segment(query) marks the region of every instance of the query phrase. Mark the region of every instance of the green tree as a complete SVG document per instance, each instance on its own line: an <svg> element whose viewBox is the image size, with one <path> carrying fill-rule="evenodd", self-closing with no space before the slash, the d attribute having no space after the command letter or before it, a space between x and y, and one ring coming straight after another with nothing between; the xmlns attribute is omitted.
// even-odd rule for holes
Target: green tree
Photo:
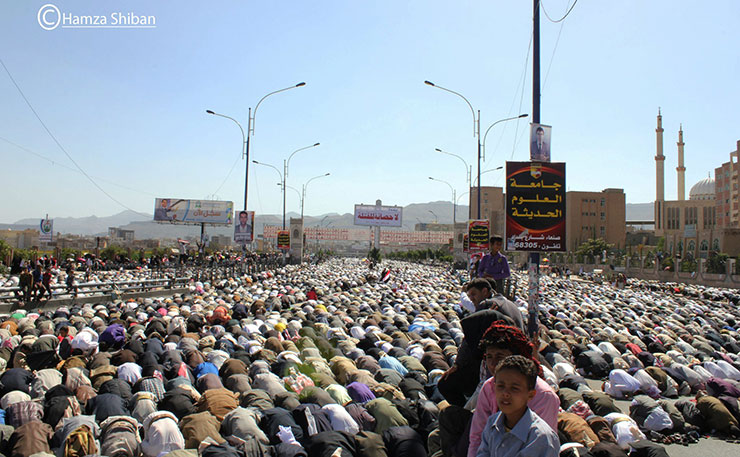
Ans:
<svg viewBox="0 0 740 457"><path fill-rule="evenodd" d="M374 247L368 252L367 258L368 256L368 259L376 263L378 263L381 261L382 255L379 249Z"/></svg>
<svg viewBox="0 0 740 457"><path fill-rule="evenodd" d="M0 239L0 262L6 260L6 259L10 254L12 248L10 246L5 240Z"/></svg>
<svg viewBox="0 0 740 457"><path fill-rule="evenodd" d="M119 246L112 245L107 247L100 251L100 257L105 260L115 260L117 256L121 255L125 257L128 253L126 249Z"/></svg>
<svg viewBox="0 0 740 457"><path fill-rule="evenodd" d="M576 251L577 254L584 257L591 256L595 258L601 258L603 251L607 250L607 252L613 248L613 245L606 243L606 241L601 238L595 239L590 239L580 245Z"/></svg>
<svg viewBox="0 0 740 457"><path fill-rule="evenodd" d="M707 273L724 274L726 270L726 263L729 258L727 254L723 253L719 253L712 251L710 253L706 263L706 267Z"/></svg>

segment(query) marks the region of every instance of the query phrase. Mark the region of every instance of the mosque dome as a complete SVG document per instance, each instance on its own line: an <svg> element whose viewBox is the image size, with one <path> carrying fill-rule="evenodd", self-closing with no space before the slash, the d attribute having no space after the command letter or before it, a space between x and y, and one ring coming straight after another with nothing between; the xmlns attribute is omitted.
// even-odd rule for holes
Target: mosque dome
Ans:
<svg viewBox="0 0 740 457"><path fill-rule="evenodd" d="M689 195L689 200L709 200L715 198L715 182L714 178L709 177L701 180L694 184L690 190Z"/></svg>

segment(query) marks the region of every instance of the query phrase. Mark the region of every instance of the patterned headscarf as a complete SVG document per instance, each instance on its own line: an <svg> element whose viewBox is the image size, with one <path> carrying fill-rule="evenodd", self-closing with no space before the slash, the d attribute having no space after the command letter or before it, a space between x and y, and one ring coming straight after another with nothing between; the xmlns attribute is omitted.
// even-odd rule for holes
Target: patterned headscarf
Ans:
<svg viewBox="0 0 740 457"><path fill-rule="evenodd" d="M486 330L479 344L480 349L484 350L489 346L495 346L508 349L515 355L520 355L528 358L533 359L534 346L529 341L526 336L519 328L508 325L503 321L496 321Z"/></svg>

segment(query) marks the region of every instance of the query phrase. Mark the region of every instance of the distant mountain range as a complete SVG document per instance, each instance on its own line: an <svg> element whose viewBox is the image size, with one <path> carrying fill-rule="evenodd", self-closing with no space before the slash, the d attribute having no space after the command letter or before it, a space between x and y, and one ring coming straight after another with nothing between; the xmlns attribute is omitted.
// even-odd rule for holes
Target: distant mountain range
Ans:
<svg viewBox="0 0 740 457"><path fill-rule="evenodd" d="M109 227L117 227L128 230L135 230L135 239L170 239L199 236L200 228L196 226L161 224L152 221L152 216L145 216L132 211L125 211L108 217L89 216L80 218L64 217L54 218L54 231L59 233L93 236L106 236ZM438 201L434 202L409 204L403 208L403 230L413 230L416 223L429 223L452 224L452 202ZM324 227L353 228L353 213L331 213L318 216L304 216L305 227L312 227L320 225ZM627 203L626 208L626 220L653 220L653 203ZM255 215L255 232L261 235L264 225L278 225L282 223L282 215ZM0 230L38 228L38 219L23 219L11 224L0 224ZM207 234L212 235L225 235L230 236L234 229L223 227L207 227ZM457 221L465 221L468 211L468 206L460 205L457 209ZM292 212L286 215L286 223L291 217L296 218L299 214Z"/></svg>
<svg viewBox="0 0 740 457"><path fill-rule="evenodd" d="M154 223L151 216L147 216L131 211L124 211L113 216L103 217L91 216L82 218L60 217L54 219L54 231L59 233L92 236L106 236L110 226L128 230L135 230L135 239L170 239L199 236L200 226L165 224ZM410 204L403 208L403 230L412 230L418 222L448 224L452 223L452 202L439 201L437 202ZM305 227L317 226L343 228L353 228L353 213L330 213L318 216L304 216ZM281 225L283 215L263 215L257 214L255 218L255 233L262 234L264 225ZM38 228L39 219L23 219L11 224L0 224L0 230ZM231 235L234 229L223 227L207 227L207 234L212 235ZM460 221L467 217L468 207L463 205L457 207L457 216ZM286 223L292 218L301 217L296 212L288 212L286 216Z"/></svg>

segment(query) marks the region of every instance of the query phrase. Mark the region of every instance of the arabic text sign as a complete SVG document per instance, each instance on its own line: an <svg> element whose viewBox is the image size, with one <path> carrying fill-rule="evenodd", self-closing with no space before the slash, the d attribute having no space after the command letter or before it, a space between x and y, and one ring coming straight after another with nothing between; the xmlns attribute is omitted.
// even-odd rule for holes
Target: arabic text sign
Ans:
<svg viewBox="0 0 740 457"><path fill-rule="evenodd" d="M484 251L489 248L490 235L489 232L489 220L470 220L468 224L468 248L470 252Z"/></svg>
<svg viewBox="0 0 740 457"><path fill-rule="evenodd" d="M282 250L290 250L290 231L286 230L279 230L277 236L277 249Z"/></svg>
<svg viewBox="0 0 740 457"><path fill-rule="evenodd" d="M39 229L39 242L52 242L53 238L53 219L41 219Z"/></svg>
<svg viewBox="0 0 740 457"><path fill-rule="evenodd" d="M402 207L394 206L380 206L378 207L370 205L355 205L354 221L354 225L371 226L402 227Z"/></svg>
<svg viewBox="0 0 740 457"><path fill-rule="evenodd" d="M564 251L566 247L566 227L565 210L566 206L565 163L507 162L506 203L506 251Z"/></svg>
<svg viewBox="0 0 740 457"><path fill-rule="evenodd" d="M229 201L201 200L175 199L167 198L155 198L154 222L167 222L179 224L196 224L225 225L231 225L233 220L233 202Z"/></svg>

